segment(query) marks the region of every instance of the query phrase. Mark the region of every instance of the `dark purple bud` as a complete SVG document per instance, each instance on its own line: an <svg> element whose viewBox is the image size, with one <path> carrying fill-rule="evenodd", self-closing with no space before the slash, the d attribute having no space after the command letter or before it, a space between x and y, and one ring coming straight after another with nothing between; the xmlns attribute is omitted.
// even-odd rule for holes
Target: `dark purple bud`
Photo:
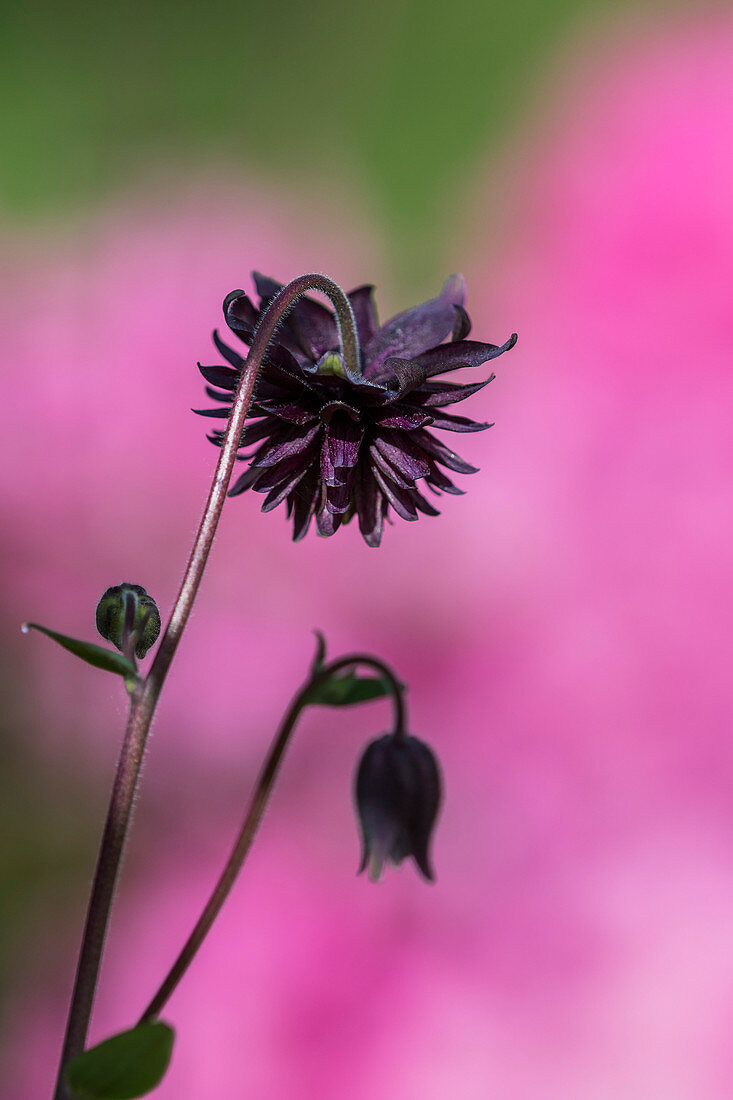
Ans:
<svg viewBox="0 0 733 1100"><path fill-rule="evenodd" d="M411 855L427 881L435 880L429 856L430 838L441 800L441 782L439 769L433 752L426 744L413 736L390 733L370 743L363 754L356 776L355 792L362 842L362 858L358 874L368 867L370 880L377 881L387 860L396 866Z"/></svg>
<svg viewBox="0 0 733 1100"><path fill-rule="evenodd" d="M161 619L156 603L143 587L138 585L124 583L107 589L99 601L96 611L96 623L99 634L123 653L127 648L127 642L134 646L135 655L141 660L157 639L161 626Z"/></svg>

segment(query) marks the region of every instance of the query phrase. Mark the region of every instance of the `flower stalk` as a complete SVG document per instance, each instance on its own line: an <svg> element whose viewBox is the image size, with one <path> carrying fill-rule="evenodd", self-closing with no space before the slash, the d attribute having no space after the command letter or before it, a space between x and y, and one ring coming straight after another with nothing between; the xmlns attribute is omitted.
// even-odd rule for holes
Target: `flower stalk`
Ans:
<svg viewBox="0 0 733 1100"><path fill-rule="evenodd" d="M195 600L218 525L257 378L271 340L285 314L298 299L310 290L320 291L329 297L337 316L344 360L359 368L359 343L352 309L343 291L328 276L306 273L282 288L264 311L234 393L231 410L209 494L174 606L148 676L132 689L128 722L118 763L89 902L57 1080L54 1100L68 1100L64 1069L84 1049L96 989L106 933L149 729L160 693Z"/></svg>
<svg viewBox="0 0 733 1100"><path fill-rule="evenodd" d="M388 683L393 703L393 738L400 740L406 739L404 691L389 666L373 656L359 653L345 656L314 670L294 698L284 716L273 740L254 787L241 829L222 873L192 932L171 968L139 1020L139 1024L150 1022L158 1016L191 964L228 896L251 848L273 789L282 760L299 718L317 688L341 670L361 665L371 667L380 673Z"/></svg>

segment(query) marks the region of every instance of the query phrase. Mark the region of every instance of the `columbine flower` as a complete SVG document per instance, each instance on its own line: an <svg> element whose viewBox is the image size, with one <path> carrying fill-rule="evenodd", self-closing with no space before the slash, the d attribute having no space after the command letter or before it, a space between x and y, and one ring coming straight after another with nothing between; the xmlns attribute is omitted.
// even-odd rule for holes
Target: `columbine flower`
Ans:
<svg viewBox="0 0 733 1100"><path fill-rule="evenodd" d="M411 855L425 878L432 881L434 876L430 863L428 849L431 833L440 803L441 785L438 767L432 750L423 742L413 736L390 734L371 742L364 752L357 772L355 793L362 837L362 857L359 874L368 866L370 879L377 881L386 860L397 865Z"/></svg>
<svg viewBox="0 0 733 1100"><path fill-rule="evenodd" d="M378 547L389 508L406 521L416 520L419 514L440 514L416 487L421 479L435 493L462 494L441 468L466 474L477 471L426 429L430 427L456 432L475 432L491 426L445 412L444 407L471 396L495 377L467 385L432 380L445 372L485 363L514 346L515 334L502 346L467 340L471 324L464 307L464 283L460 276L450 277L439 297L405 311L379 327L370 285L349 293L359 336L361 360L359 373L350 373L340 354L335 314L315 300L303 297L292 307L269 348L254 393L250 416L258 418L243 429L241 448L257 447L246 456L250 465L228 492L231 497L250 489L267 494L262 510L268 512L284 502L294 522L293 538L303 539L315 514L318 533L328 537L355 514L366 543ZM259 308L240 290L224 299L226 323L246 345L251 343L262 312L282 285L255 272ZM244 359L214 333L214 342L230 366L200 366L210 398L230 404ZM228 418L229 407L195 410L206 416ZM216 431L209 438L219 446L225 432Z"/></svg>

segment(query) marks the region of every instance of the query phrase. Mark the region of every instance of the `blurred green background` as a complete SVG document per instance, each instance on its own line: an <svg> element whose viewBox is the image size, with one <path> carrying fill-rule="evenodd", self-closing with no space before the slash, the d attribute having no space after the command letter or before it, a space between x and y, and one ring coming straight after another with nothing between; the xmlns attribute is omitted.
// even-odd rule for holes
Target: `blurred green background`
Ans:
<svg viewBox="0 0 733 1100"><path fill-rule="evenodd" d="M619 0L517 0L489 3L484 0L375 0L361 4L321 0L317 4L192 2L102 5L75 0L65 4L6 5L0 42L1 133L0 202L9 215L36 217L85 207L156 165L246 165L286 183L337 187L353 180L384 225L400 278L425 284L424 272L441 270L440 255L472 169L505 141L545 89L545 79L561 44L578 26L610 8L619 13Z"/></svg>
<svg viewBox="0 0 733 1100"><path fill-rule="evenodd" d="M158 169L245 168L266 184L314 193L328 187L342 204L346 195L361 195L367 210L351 212L354 220L381 223L394 281L401 280L404 300L414 291L432 291L443 276L451 229L479 171L491 162L540 106L566 44L590 23L640 8L610 0L514 0L488 4L485 0L373 0L365 4L291 1L235 5L218 1L113 5L71 0L66 3L5 4L0 39L0 218L17 235L78 218ZM24 675L16 652L20 633L9 641L16 656L3 655L4 696L0 791L2 909L0 919L0 977L12 985L46 914L42 912L52 884L60 905L83 892L107 796L82 766L62 779L75 790L60 791L58 778L23 737L22 704L10 687ZM68 982L68 962L35 943L36 965L62 984ZM48 830L49 818L64 825ZM53 809L60 798L64 814Z"/></svg>

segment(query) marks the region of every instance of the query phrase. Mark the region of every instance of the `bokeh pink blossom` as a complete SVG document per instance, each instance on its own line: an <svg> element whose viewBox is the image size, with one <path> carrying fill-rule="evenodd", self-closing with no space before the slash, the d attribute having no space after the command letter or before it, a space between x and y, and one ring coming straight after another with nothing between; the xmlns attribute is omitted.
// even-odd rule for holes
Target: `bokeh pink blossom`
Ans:
<svg viewBox="0 0 733 1100"><path fill-rule="evenodd" d="M567 83L562 105L511 165L514 196L500 240L477 234L468 264L469 307L478 337L501 342L516 328L521 340L471 410L497 427L463 441L462 453L482 467L439 519L394 525L379 552L363 547L355 530L292 547L283 515L258 516L256 497L229 502L196 613L170 679L153 736L142 796L157 808L135 833L103 973L94 1039L133 1021L185 936L229 846L262 747L310 658L312 627L323 628L335 649L372 648L409 681L414 731L437 748L448 793L434 848L438 885L430 889L408 867L375 888L354 876L358 851L350 799L351 774L361 742L384 729L382 703L345 715L315 712L304 720L247 871L166 1015L179 1032L171 1073L156 1095L387 1100L536 1100L723 1100L733 1089L733 823L729 628L732 580L733 150L731 146L733 19L719 15L618 41ZM9 530L4 576L10 620L31 616L88 636L94 602L105 586L123 579L145 584L166 607L173 595L214 456L189 408L200 401L194 358L213 361L208 339L220 299L258 266L283 279L313 267L355 285L385 266L371 232L321 221L297 230L294 204L202 186L201 192L112 215L76 242L42 243L12 269L0 302L8 365L5 439L24 462L0 472ZM46 685L37 702L45 752L67 764L74 752L98 756L101 782L112 766L122 708L111 684L30 638L26 668ZM23 991L12 1040L11 1097L45 1096L52 1077L69 985L40 976ZM55 952L71 964L81 910L55 923ZM57 744L54 730L69 727L82 701L77 740ZM476 211L479 224L495 224L497 192ZM383 316L410 303L395 297L379 300Z"/></svg>

